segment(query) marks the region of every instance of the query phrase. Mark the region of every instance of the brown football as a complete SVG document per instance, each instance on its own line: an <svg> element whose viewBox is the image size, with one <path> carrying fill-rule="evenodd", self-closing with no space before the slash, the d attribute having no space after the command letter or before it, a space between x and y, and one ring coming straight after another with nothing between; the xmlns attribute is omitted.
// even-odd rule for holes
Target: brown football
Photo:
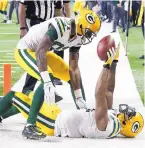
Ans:
<svg viewBox="0 0 145 148"><path fill-rule="evenodd" d="M97 50L98 58L99 56L100 60L105 61L107 60L107 54L108 50L112 48L113 46L115 49L115 42L113 38L113 37L110 36L110 35L106 35L108 36L103 37L99 42L97 46Z"/></svg>

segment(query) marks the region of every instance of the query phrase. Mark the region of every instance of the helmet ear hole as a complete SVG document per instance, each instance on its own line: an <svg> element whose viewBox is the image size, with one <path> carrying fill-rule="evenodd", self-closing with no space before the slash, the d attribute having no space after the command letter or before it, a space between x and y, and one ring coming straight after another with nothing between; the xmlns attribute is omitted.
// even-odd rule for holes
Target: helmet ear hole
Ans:
<svg viewBox="0 0 145 148"><path fill-rule="evenodd" d="M124 121L121 123L124 125L126 125L126 122Z"/></svg>
<svg viewBox="0 0 145 148"><path fill-rule="evenodd" d="M82 24L81 23L80 28L82 28Z"/></svg>

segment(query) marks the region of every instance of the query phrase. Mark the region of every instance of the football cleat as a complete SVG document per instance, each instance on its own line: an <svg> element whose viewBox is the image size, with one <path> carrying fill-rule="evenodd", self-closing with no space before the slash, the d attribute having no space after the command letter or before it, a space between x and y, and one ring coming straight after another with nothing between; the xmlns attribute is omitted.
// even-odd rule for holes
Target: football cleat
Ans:
<svg viewBox="0 0 145 148"><path fill-rule="evenodd" d="M46 135L39 130L39 128L34 125L28 125L30 126L25 126L23 132L22 130L22 135L28 139L32 139L37 140L42 139L46 137Z"/></svg>
<svg viewBox="0 0 145 148"><path fill-rule="evenodd" d="M0 117L0 123L2 123L2 119L3 120L1 116Z"/></svg>

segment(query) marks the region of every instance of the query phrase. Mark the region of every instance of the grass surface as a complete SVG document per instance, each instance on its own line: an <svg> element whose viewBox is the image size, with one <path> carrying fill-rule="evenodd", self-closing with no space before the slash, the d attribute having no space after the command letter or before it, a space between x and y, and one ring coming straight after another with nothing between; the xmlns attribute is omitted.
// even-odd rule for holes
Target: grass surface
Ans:
<svg viewBox="0 0 145 148"><path fill-rule="evenodd" d="M144 98L145 100L144 95L144 68L143 63L145 63L145 61L138 58L143 55L144 55L144 42L141 28L140 27L136 28L138 27L134 28L130 28L129 30L128 45L128 57L132 71L136 84L138 90L141 98L144 103L145 103ZM121 30L118 31L120 31L120 35L125 48L125 40L126 38L125 33L121 33Z"/></svg>
<svg viewBox="0 0 145 148"><path fill-rule="evenodd" d="M14 59L14 54L13 56L14 50L14 49L16 46L19 39L19 26L15 24L16 20L13 24L4 24L0 23L0 96L3 95L3 67L4 63L7 63L12 64L12 84L18 80L23 72L23 71L16 63ZM4 21L3 20L3 17L0 13L0 22Z"/></svg>

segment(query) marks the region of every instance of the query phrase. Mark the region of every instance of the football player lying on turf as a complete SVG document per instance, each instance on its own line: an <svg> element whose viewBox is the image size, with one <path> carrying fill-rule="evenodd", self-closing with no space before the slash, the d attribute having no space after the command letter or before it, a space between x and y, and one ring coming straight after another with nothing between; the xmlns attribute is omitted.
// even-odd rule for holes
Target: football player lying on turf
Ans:
<svg viewBox="0 0 145 148"><path fill-rule="evenodd" d="M77 138L85 137L90 138L111 138L117 136L119 133L127 137L134 137L138 135L142 130L144 122L142 115L138 112L136 112L134 108L132 108L127 105L123 104L119 106L118 113L111 111L113 99L113 93L115 85L115 75L116 67L118 60L119 49L113 50L115 49L110 49L108 53L108 60L104 63L102 71L97 82L95 90L96 108L91 110L90 109L84 110L86 109L79 110L61 111L61 109L55 104L51 106L45 103L43 103L42 107L39 113L38 113L36 125L41 129L39 130L48 136L68 137ZM32 101L29 97L21 93L16 93L14 98L6 99L4 98L0 100L0 116L6 113L13 104L23 115L27 119ZM30 139L38 139L43 138L37 135L31 135Z"/></svg>

